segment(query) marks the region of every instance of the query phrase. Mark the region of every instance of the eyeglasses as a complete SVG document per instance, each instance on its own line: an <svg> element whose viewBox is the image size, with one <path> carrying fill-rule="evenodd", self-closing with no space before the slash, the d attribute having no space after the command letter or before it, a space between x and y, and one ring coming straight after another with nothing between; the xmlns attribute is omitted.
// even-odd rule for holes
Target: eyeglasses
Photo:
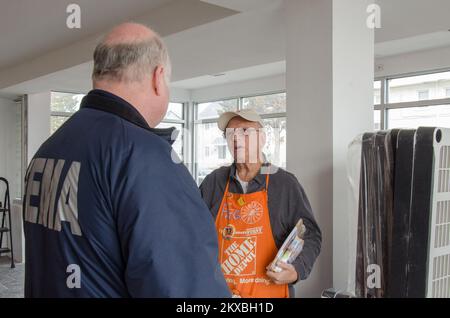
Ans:
<svg viewBox="0 0 450 318"><path fill-rule="evenodd" d="M231 138L235 137L251 136L251 135L256 133L265 132L265 128L256 128L251 127L247 128L226 128L225 132L223 134L224 138Z"/></svg>

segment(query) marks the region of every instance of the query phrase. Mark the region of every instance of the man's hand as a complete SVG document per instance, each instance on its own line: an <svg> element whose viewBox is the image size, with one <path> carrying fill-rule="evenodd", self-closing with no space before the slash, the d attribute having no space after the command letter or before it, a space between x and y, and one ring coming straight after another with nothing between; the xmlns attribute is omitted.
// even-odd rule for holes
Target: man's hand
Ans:
<svg viewBox="0 0 450 318"><path fill-rule="evenodd" d="M269 269L267 270L266 275L276 284L289 284L294 282L297 281L298 277L297 271L296 271L294 266L290 264L287 264L283 262L278 262L277 265L279 267L283 270L282 271L278 273L273 271Z"/></svg>

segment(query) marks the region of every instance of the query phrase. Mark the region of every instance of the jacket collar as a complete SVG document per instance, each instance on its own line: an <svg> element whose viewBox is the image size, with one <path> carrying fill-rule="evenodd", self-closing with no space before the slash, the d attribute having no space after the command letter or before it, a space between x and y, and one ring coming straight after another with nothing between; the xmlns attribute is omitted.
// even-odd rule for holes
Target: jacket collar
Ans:
<svg viewBox="0 0 450 318"><path fill-rule="evenodd" d="M265 184L266 178L266 174L262 174L261 169L257 175L256 175L252 181L254 181L260 185L261 185ZM231 166L230 172L230 176L232 179L237 181L237 176L236 178L237 170L236 165L234 162ZM262 167L271 167L271 165L269 162L265 161L262 165Z"/></svg>
<svg viewBox="0 0 450 318"><path fill-rule="evenodd" d="M171 144L173 144L177 136L174 132L176 130L175 127L163 129L151 128L141 114L137 110L137 109L125 100L109 92L97 89L94 89L87 94L82 100L80 108L89 108L111 113L120 117L163 138Z"/></svg>

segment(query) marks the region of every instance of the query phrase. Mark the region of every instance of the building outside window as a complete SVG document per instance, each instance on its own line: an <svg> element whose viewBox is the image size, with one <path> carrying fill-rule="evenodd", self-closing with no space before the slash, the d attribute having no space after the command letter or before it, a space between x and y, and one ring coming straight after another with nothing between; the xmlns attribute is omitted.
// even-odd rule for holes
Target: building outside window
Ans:
<svg viewBox="0 0 450 318"><path fill-rule="evenodd" d="M218 158L221 159L226 159L226 157L227 145L217 145L218 153Z"/></svg>
<svg viewBox="0 0 450 318"><path fill-rule="evenodd" d="M231 155L226 148L226 141L222 133L217 126L217 120L222 113L229 111L234 111L238 109L238 99L232 99L228 100L218 101L195 104L195 122L194 129L195 177L199 185L207 175L219 167L231 164L233 160Z"/></svg>

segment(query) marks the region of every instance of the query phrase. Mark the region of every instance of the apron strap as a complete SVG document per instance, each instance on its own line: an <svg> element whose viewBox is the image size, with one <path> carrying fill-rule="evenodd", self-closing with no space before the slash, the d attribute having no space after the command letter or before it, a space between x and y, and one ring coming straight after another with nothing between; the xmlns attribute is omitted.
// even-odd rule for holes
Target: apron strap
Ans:
<svg viewBox="0 0 450 318"><path fill-rule="evenodd" d="M227 182L224 193L224 198L227 194L229 189L230 180L230 176L227 180Z"/></svg>
<svg viewBox="0 0 450 318"><path fill-rule="evenodd" d="M268 194L269 177L269 174L266 175L266 181L265 190Z"/></svg>
<svg viewBox="0 0 450 318"><path fill-rule="evenodd" d="M227 181L226 187L224 193L223 200L225 200L225 202L226 202L228 192L230 181L230 176ZM228 208L227 207L227 211L228 223L229 221L229 213L230 213ZM219 209L223 208L222 207L222 203L221 206ZM226 204L228 203L226 203L224 203Z"/></svg>

